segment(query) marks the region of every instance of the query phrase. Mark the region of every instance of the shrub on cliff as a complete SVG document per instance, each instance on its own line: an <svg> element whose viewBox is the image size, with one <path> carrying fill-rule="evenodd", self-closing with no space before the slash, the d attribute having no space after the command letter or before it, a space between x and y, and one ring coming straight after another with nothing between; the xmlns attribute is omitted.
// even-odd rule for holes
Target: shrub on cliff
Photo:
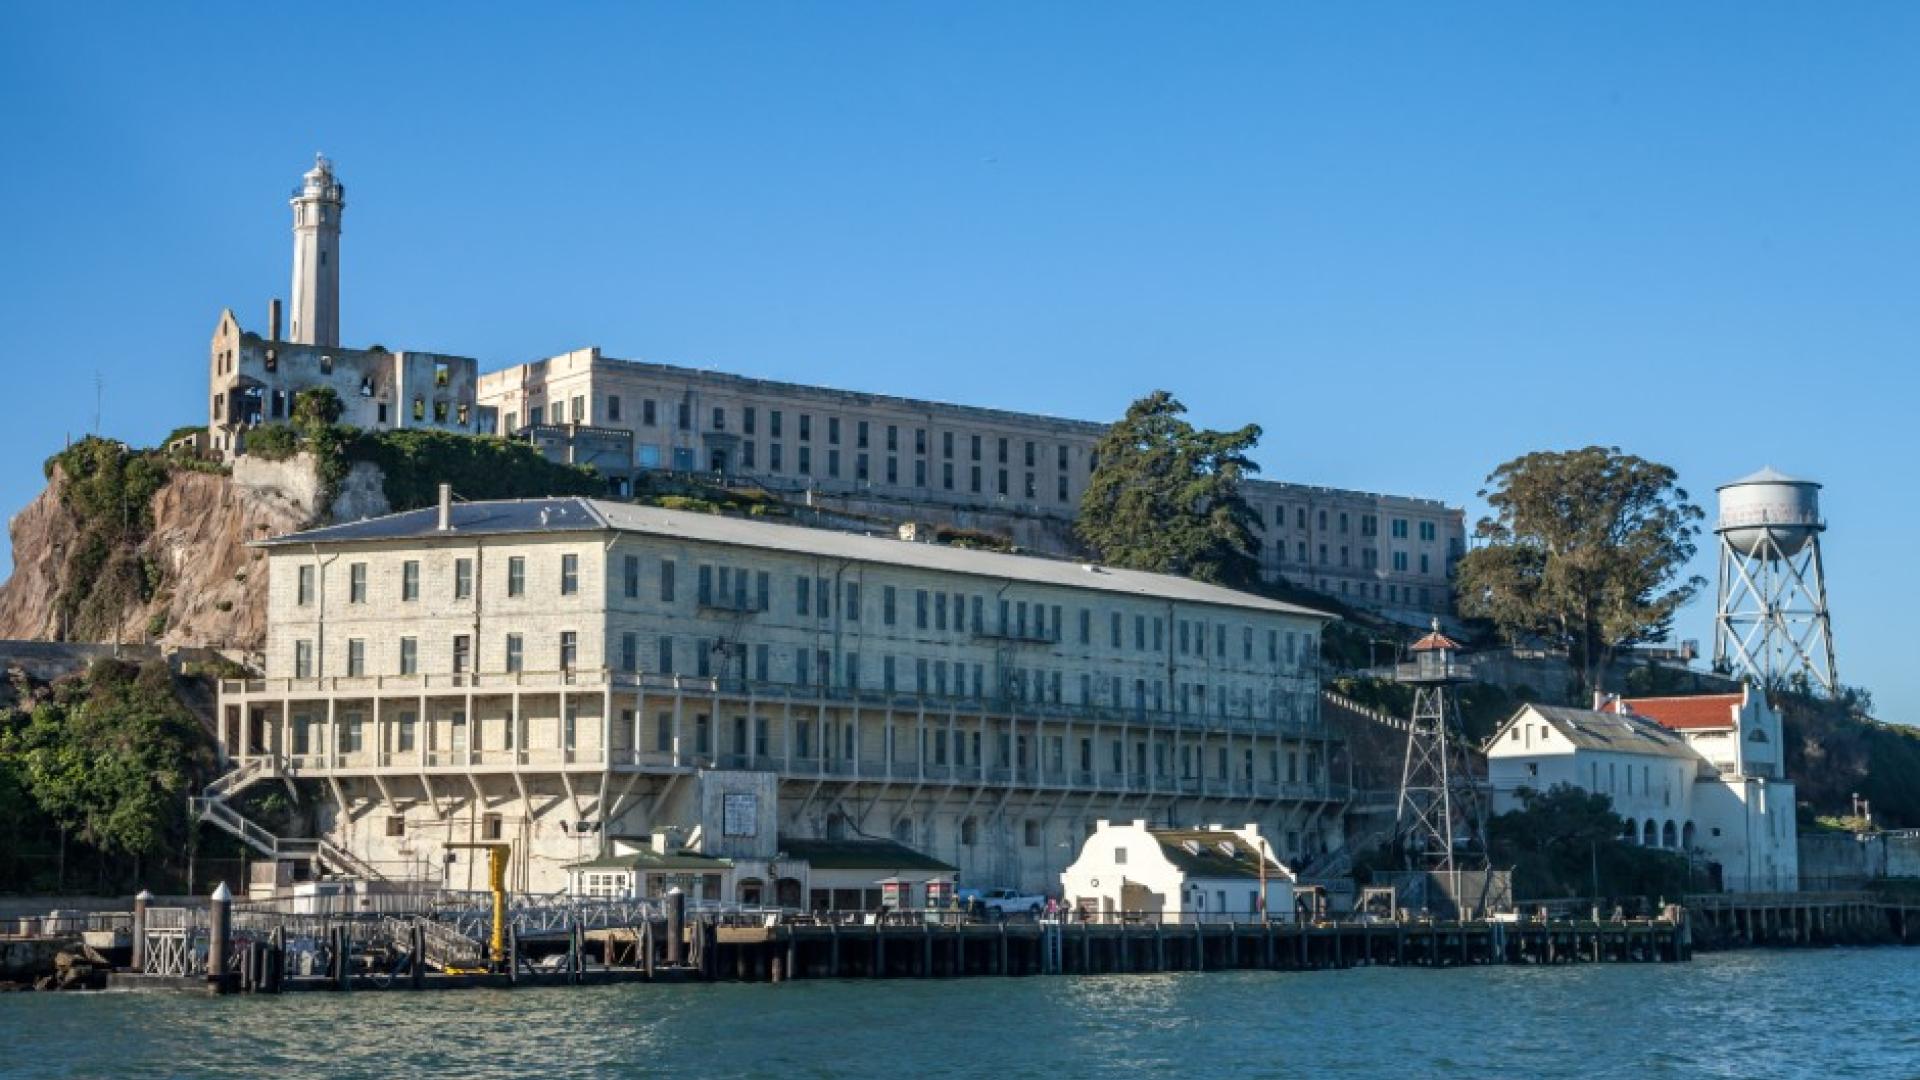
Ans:
<svg viewBox="0 0 1920 1080"><path fill-rule="evenodd" d="M509 440L420 429L359 433L343 446L346 461L368 461L382 468L386 498L395 512L434 504L438 483L450 483L455 491L467 499L537 498L551 496L603 496L607 491L606 482L591 469L549 461L531 444Z"/></svg>
<svg viewBox="0 0 1920 1080"><path fill-rule="evenodd" d="M137 549L153 527L151 499L167 483L170 467L163 453L136 450L114 440L89 436L47 460L47 477L60 476L59 502L74 518L75 536L68 546L53 553L61 562L61 588L54 601L60 628L66 638L100 638L110 634L129 608L146 602L160 582L158 573L141 558Z"/></svg>

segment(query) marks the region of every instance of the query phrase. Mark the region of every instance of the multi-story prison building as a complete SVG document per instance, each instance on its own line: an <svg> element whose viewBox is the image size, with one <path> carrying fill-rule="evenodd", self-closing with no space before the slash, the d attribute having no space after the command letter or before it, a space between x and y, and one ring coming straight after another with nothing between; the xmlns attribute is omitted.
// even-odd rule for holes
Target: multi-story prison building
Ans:
<svg viewBox="0 0 1920 1080"><path fill-rule="evenodd" d="M269 622L265 677L222 684L221 751L251 778L317 779L328 798L314 810L326 839L384 877L444 878L448 841L505 838L515 843L520 888L563 888L566 865L606 854L612 837L675 834L693 851L731 860L742 891L799 904L807 869L782 854L786 838L891 838L959 867L963 885L1054 886L1097 819L1258 822L1284 857L1336 847L1345 788L1327 767L1336 740L1319 719L1317 655L1324 614L1179 577L604 501L553 499L455 504L267 539Z"/></svg>
<svg viewBox="0 0 1920 1080"><path fill-rule="evenodd" d="M653 469L748 478L777 490L806 491L848 499L902 517L979 514L1068 522L1077 512L1106 424L1041 415L764 380L664 364L616 359L587 348L479 376L478 397L488 422L507 435L532 439L553 458L590 463L616 477ZM1261 572L1368 606L1422 615L1448 610L1451 566L1465 548L1463 512L1438 501L1253 479L1242 490L1262 523ZM631 433L630 447L609 437Z"/></svg>
<svg viewBox="0 0 1920 1080"><path fill-rule="evenodd" d="M291 331L282 337L280 302L273 301L265 334L244 330L230 311L222 313L211 342L208 451L225 457L243 452L251 429L289 419L297 395L308 388L331 387L344 405L343 423L370 430L416 427L526 438L551 458L592 465L621 484L648 469L745 477L774 489L840 498L856 510L909 521L935 519L1010 528L1035 550L1062 550L1106 425L1048 416L755 379L670 365L614 359L588 348L482 375L472 357L340 345L341 238L346 188L323 157L303 177L289 199L293 217ZM1242 489L1262 522L1261 571L1366 606L1424 617L1448 609L1451 565L1466 545L1462 510L1432 500L1255 480Z"/></svg>

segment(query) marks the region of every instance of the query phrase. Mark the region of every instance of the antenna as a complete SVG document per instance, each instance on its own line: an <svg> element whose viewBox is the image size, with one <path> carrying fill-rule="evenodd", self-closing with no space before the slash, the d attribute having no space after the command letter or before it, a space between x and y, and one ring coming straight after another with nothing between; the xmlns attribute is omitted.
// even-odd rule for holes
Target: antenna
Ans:
<svg viewBox="0 0 1920 1080"><path fill-rule="evenodd" d="M92 428L93 433L96 437L100 435L104 381L102 373L96 368L94 378L96 397Z"/></svg>

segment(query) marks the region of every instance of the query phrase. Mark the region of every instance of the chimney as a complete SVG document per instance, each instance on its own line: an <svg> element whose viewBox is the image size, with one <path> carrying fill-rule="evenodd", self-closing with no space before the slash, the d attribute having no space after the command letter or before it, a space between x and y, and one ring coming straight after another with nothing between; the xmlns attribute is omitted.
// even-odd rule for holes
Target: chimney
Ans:
<svg viewBox="0 0 1920 1080"><path fill-rule="evenodd" d="M450 484L441 482L438 486L438 506L437 527L439 531L452 531L451 514L452 497Z"/></svg>
<svg viewBox="0 0 1920 1080"><path fill-rule="evenodd" d="M269 320L269 341L277 342L281 339L282 321L282 300L275 298L270 301Z"/></svg>

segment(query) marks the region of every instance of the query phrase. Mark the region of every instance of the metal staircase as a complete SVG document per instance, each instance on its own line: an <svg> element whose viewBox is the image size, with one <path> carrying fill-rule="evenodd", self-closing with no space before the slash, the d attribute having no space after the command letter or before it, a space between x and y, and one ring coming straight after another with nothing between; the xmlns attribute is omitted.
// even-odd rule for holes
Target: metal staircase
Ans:
<svg viewBox="0 0 1920 1080"><path fill-rule="evenodd" d="M486 962L486 949L482 943L465 935L446 923L427 918L405 919L389 917L382 920L382 928L388 940L397 943L409 943L414 926L420 927L424 954L421 959L430 968L441 971L452 969L470 970L484 966Z"/></svg>
<svg viewBox="0 0 1920 1080"><path fill-rule="evenodd" d="M251 821L227 803L257 781L277 774L263 758L253 758L236 766L209 783L202 795L189 798L189 811L193 820L211 823L232 835L266 858L278 861L306 862L316 870L371 881L384 878L373 867L344 849L323 838L283 838Z"/></svg>

